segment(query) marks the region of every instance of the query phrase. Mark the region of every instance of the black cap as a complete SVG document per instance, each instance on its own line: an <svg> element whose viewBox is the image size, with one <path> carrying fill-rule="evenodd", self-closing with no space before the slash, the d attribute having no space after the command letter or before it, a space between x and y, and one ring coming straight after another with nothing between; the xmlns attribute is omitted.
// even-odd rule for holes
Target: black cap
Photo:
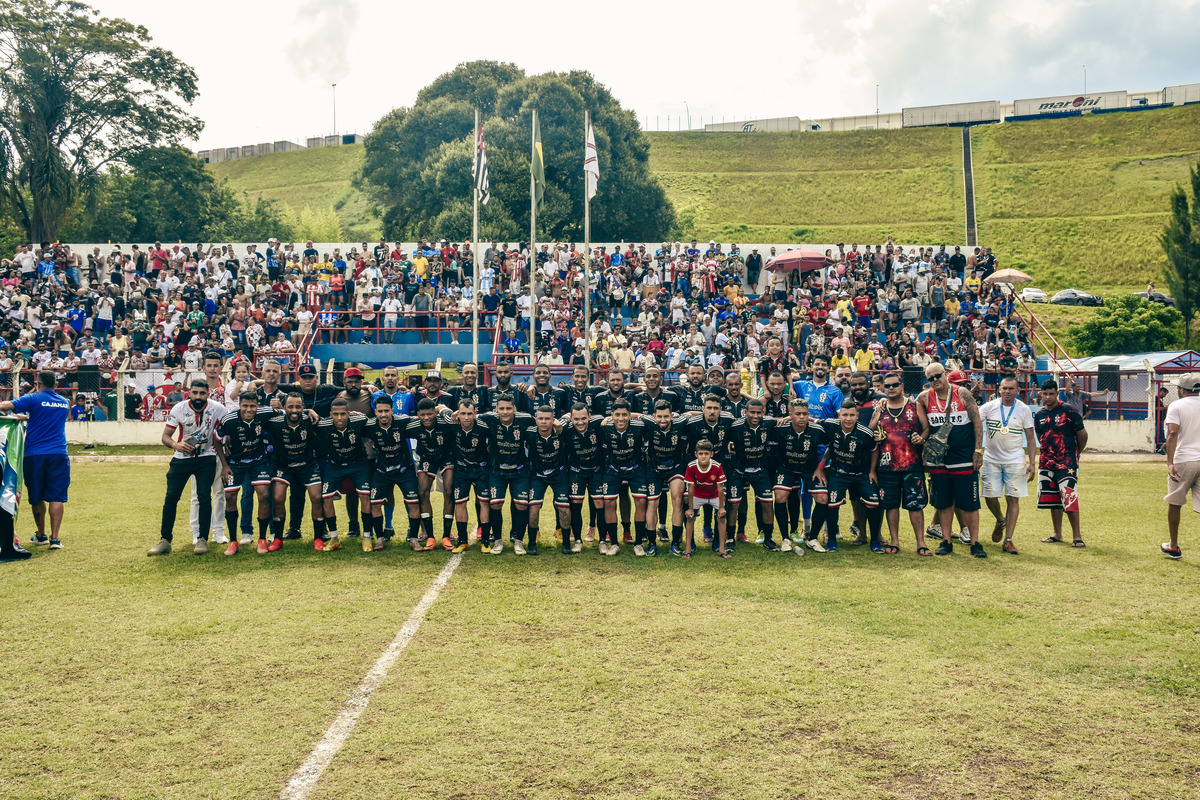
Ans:
<svg viewBox="0 0 1200 800"><path fill-rule="evenodd" d="M306 364L299 367L297 373L299 377L313 376L317 376L317 369L311 364Z"/></svg>

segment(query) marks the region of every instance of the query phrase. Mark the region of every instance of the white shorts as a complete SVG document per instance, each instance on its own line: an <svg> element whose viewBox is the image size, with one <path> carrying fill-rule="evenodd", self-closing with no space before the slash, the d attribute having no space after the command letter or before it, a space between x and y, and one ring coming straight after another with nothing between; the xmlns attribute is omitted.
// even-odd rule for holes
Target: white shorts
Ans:
<svg viewBox="0 0 1200 800"><path fill-rule="evenodd" d="M981 473L981 495L985 498L1013 497L1019 498L1028 497L1028 482L1024 463L1017 463L1005 464L985 461L982 466Z"/></svg>
<svg viewBox="0 0 1200 800"><path fill-rule="evenodd" d="M714 508L719 508L719 498L708 498L692 497L692 509L695 510L705 506L710 506Z"/></svg>
<svg viewBox="0 0 1200 800"><path fill-rule="evenodd" d="M1200 512L1200 461L1192 461L1190 462L1177 462L1176 466L1181 476L1181 481L1174 481L1168 473L1168 492L1164 499L1168 504L1173 505L1184 506L1189 490L1192 494L1193 511Z"/></svg>

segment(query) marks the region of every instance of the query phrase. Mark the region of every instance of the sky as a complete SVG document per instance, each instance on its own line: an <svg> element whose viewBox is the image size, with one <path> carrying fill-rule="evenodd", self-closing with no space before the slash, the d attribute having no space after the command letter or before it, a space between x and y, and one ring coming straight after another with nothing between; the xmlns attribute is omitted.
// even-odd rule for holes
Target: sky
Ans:
<svg viewBox="0 0 1200 800"><path fill-rule="evenodd" d="M1076 94L1087 91L1142 91L1200 81L1200 50L1193 41L1200 24L1200 0L1054 0L827 0L820 2L753 0L737 3L610 0L603 4L548 2L385 2L362 0L206 0L196 3L137 0L91 0L100 12L146 26L157 45L171 50L197 71L200 95L190 111L206 123L197 150L330 134L335 132L368 134L375 120L393 108L412 104L419 89L463 61L486 59L517 63L527 74L587 69L651 130L701 123L788 116L815 118L875 113L877 88L883 113L907 106Z"/></svg>

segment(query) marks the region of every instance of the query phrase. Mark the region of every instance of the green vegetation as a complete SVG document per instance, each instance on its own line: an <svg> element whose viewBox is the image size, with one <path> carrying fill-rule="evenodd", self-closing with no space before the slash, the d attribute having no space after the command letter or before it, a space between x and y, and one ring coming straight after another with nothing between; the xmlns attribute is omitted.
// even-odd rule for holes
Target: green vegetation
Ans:
<svg viewBox="0 0 1200 800"><path fill-rule="evenodd" d="M1185 326L1185 345L1189 345L1192 323L1200 306L1200 166L1191 167L1189 175L1190 197L1183 186L1178 186L1172 193L1170 199L1171 216L1159 240L1167 262L1166 272L1167 284L1174 297Z"/></svg>
<svg viewBox="0 0 1200 800"><path fill-rule="evenodd" d="M1069 331L1074 344L1083 356L1121 353L1126 354L1176 349L1183 340L1182 316L1179 311L1130 294L1110 298L1088 321L1070 327Z"/></svg>
<svg viewBox="0 0 1200 800"><path fill-rule="evenodd" d="M1151 279L1162 279L1166 260L1157 240L1170 216L1169 196L1177 184L1187 183L1189 170L1200 153L1200 105L1171 109L979 127L972 132L980 242L992 245L1004 266L1014 266L1034 274L1038 286L1049 291L1069 286L1098 291L1138 291Z"/></svg>
<svg viewBox="0 0 1200 800"><path fill-rule="evenodd" d="M980 241L993 247L1004 266L1016 266L1034 274L1036 285L1050 292L1070 286L1109 294L1143 289L1150 278L1161 279L1166 259L1157 240L1170 216L1169 195L1177 184L1184 183L1200 149L1200 106L973 128L973 146ZM806 242L874 242L893 234L899 241L960 242L964 236L960 132L956 129L928 128L823 134L649 133L651 171L659 177L677 211L677 236L747 241ZM381 227L364 198L348 182L361 163L362 147L350 146L239 160L211 166L237 191L278 200L294 207L334 203L349 237L374 239Z"/></svg>
<svg viewBox="0 0 1200 800"><path fill-rule="evenodd" d="M1038 543L1050 523L1027 499L1018 532L1019 557L1002 556L989 542L990 559L917 557L906 525L898 557L875 556L861 548L799 558L744 546L730 563L702 551L695 560L600 558L592 545L581 556L493 557L471 550L315 790L314 798L785 797L819 787L821 797L1191 798L1200 761L1194 746L1200 709L1200 622L1183 598L1194 595L1194 568L1158 555L1163 466L1085 463L1080 473L1086 550ZM4 568L1 651L9 686L0 702L0 785L19 798L274 798L447 561L447 553L414 554L401 546L367 556L351 546L327 555L295 542L276 555L144 557L156 534L164 466L76 464L62 552L37 551L31 562ZM1145 526L1125 525L1131 507L1150 509ZM27 540L32 522L23 508L17 530ZM111 503L113 486L141 487ZM1197 526L1185 519L1184 550Z"/></svg>
<svg viewBox="0 0 1200 800"><path fill-rule="evenodd" d="M277 203L279 207L298 215L307 207L315 212L330 209L335 210L345 236L352 241L377 241L381 232L380 220L373 214L367 197L350 185L351 178L361 167L364 150L361 144L266 155L209 164L209 169L243 200L252 201L262 198Z"/></svg>

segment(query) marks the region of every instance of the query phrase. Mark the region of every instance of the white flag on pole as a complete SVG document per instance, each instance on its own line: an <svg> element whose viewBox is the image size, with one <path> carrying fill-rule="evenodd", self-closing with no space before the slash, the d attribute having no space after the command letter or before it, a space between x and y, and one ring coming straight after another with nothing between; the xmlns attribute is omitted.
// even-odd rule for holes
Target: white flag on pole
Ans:
<svg viewBox="0 0 1200 800"><path fill-rule="evenodd" d="M584 169L587 186L587 198L591 199L596 194L599 177L597 150L592 126L589 124L587 132Z"/></svg>
<svg viewBox="0 0 1200 800"><path fill-rule="evenodd" d="M490 185L486 153L482 135L482 126L476 131L476 151L472 169L475 186L479 193L481 203L486 206L490 198Z"/></svg>

